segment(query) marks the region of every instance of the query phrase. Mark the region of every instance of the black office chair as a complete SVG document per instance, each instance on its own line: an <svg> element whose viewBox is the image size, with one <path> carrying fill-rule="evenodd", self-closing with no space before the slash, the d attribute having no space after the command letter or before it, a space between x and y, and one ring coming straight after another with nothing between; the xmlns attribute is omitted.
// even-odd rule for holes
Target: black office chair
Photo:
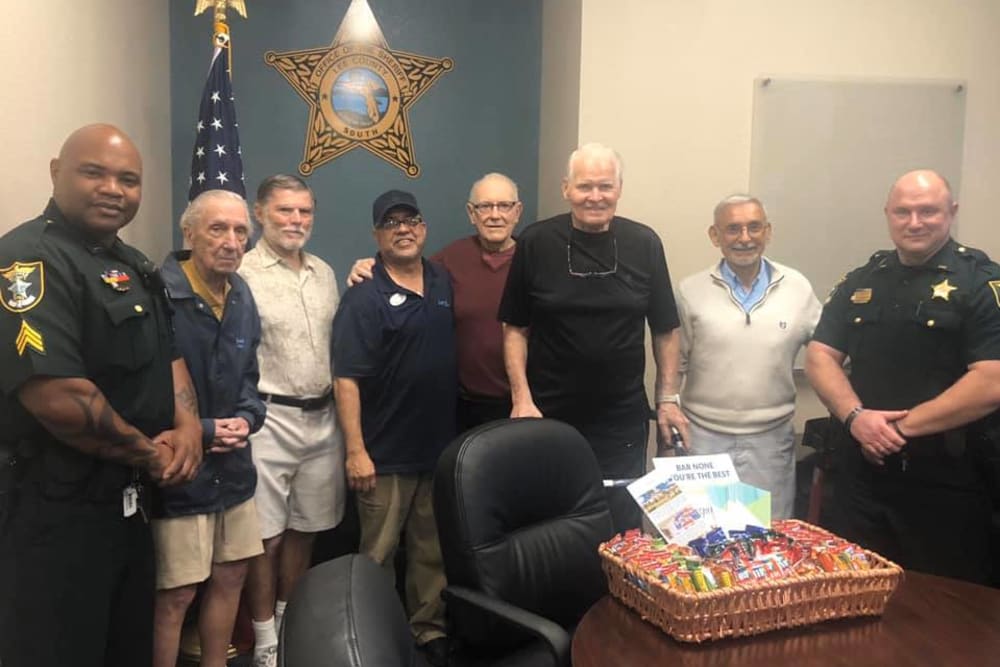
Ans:
<svg viewBox="0 0 1000 667"><path fill-rule="evenodd" d="M417 650L411 634L408 620L389 574L367 557L359 554L349 554L311 568L297 584L288 602L282 626L278 654L278 667L426 667L426 663Z"/></svg>
<svg viewBox="0 0 1000 667"><path fill-rule="evenodd" d="M487 655L491 664L568 666L571 631L588 608L607 592L597 548L614 534L597 461L587 441L572 426L550 419L521 419L492 422L470 430L451 443L438 461L434 482L434 508L448 584L444 595L448 604L449 632L458 655L456 662L466 664Z"/></svg>

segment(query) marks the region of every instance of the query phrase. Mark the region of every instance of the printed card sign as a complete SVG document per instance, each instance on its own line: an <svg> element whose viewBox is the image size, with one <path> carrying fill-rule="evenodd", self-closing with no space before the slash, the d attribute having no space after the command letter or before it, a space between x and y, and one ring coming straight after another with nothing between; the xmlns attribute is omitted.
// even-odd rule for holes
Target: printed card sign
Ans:
<svg viewBox="0 0 1000 667"><path fill-rule="evenodd" d="M741 482L729 454L653 458L654 472L668 475L683 491L688 503L694 507L704 522L713 527L721 527L727 530L742 529L748 524L769 527L771 519L771 501L769 492Z"/></svg>
<svg viewBox="0 0 1000 667"><path fill-rule="evenodd" d="M700 455L653 458L654 469L666 469L678 483L719 484L725 484L740 481L731 458L727 453L717 455Z"/></svg>

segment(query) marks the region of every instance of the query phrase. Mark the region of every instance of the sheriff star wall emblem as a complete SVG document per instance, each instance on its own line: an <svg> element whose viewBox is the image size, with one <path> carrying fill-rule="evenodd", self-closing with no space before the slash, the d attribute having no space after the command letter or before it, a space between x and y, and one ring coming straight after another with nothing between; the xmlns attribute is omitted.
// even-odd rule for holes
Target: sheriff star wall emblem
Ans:
<svg viewBox="0 0 1000 667"><path fill-rule="evenodd" d="M303 160L298 169L303 176L308 176L318 167L360 146L404 171L411 179L419 176L420 168L415 159L408 118L408 109L446 72L455 65L450 58L432 58L401 51L391 50L366 0L352 0L331 44L327 47L277 53L269 50L265 55L265 62L276 69L310 106Z"/></svg>
<svg viewBox="0 0 1000 667"><path fill-rule="evenodd" d="M13 313L23 313L37 306L41 301L44 295L44 264L40 261L26 263L15 262L11 265L0 269L0 274L6 282L4 293L1 301L4 308Z"/></svg>

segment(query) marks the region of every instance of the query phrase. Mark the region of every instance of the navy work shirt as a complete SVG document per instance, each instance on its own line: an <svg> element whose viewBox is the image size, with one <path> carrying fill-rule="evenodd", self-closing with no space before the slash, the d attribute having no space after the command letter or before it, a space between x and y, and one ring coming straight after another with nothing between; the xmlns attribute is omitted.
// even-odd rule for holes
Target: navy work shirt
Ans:
<svg viewBox="0 0 1000 667"><path fill-rule="evenodd" d="M437 264L423 260L424 296L419 295L395 283L388 275L381 260L377 256L372 279L350 288L343 296L333 323L332 357L336 376L356 379L359 384L362 432L366 448L378 475L427 472L432 470L440 453L455 435L455 406L457 398L457 373L452 290L449 274Z"/></svg>

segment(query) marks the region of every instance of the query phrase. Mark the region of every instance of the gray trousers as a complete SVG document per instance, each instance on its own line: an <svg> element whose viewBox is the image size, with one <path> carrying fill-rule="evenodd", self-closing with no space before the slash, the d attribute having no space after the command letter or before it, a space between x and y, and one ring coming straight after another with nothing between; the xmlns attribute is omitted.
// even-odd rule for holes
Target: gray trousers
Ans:
<svg viewBox="0 0 1000 667"><path fill-rule="evenodd" d="M795 486L795 459L794 455L795 435L791 419L777 427L760 433L745 435L726 434L708 430L690 421L689 425L690 439L689 447L692 454L704 455L715 454L730 454L740 481L771 492L772 519L792 518L794 510Z"/></svg>

